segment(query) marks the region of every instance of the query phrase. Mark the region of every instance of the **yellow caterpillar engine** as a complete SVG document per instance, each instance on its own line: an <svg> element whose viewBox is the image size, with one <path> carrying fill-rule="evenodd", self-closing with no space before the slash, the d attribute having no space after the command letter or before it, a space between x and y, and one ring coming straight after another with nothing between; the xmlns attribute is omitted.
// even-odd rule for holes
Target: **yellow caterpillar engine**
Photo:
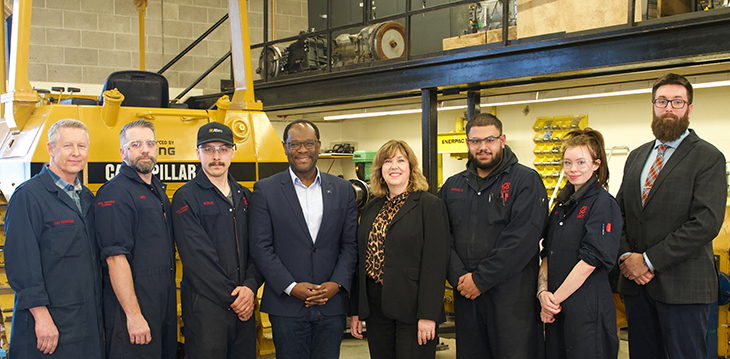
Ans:
<svg viewBox="0 0 730 359"><path fill-rule="evenodd" d="M19 185L39 172L50 159L46 149L48 127L56 121L67 118L78 119L86 124L90 133L90 143L87 167L82 172L83 181L94 193L118 172L121 162L118 139L121 126L138 119L144 119L154 122L158 144L158 162L153 172L166 184L169 198L181 186L195 177L200 167L195 151L197 131L202 125L214 121L224 123L232 129L237 149L229 172L244 186L252 188L255 181L286 169L288 165L280 140L262 109L262 103L254 101L246 4L245 0L231 0L229 17L233 42L232 51L236 90L231 99L225 96L219 99L215 110L175 108L169 104L167 81L159 74L142 71L113 72L107 80L104 93L97 99L70 102L89 103L84 105L51 103L32 88L27 78L31 11L31 1L14 1L11 52L6 71L0 71L0 87L3 117L0 126L0 220L4 220L7 202ZM2 343L7 351L14 293L7 283L2 254L0 250L0 305L4 319ZM4 227L0 222L0 246L4 243ZM178 259L178 289L182 272ZM4 73L9 73L7 87ZM185 339L179 333L179 342Z"/></svg>

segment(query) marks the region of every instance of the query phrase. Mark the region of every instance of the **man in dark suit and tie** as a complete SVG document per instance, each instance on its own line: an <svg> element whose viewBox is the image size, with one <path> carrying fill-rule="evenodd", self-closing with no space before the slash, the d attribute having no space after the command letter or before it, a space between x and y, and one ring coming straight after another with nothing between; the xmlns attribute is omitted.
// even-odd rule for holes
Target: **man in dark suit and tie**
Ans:
<svg viewBox="0 0 730 359"><path fill-rule="evenodd" d="M657 80L653 87L653 112L652 131L656 138L631 152L626 162L622 184L617 197L624 219L624 224L619 251L622 276L619 282L619 290L624 296L629 328L629 351L632 358L707 358L706 336L710 305L718 299L718 281L714 265L712 243L722 225L726 202L727 181L723 154L687 127L693 107L693 89L688 80L682 76L670 73Z"/></svg>
<svg viewBox="0 0 730 359"><path fill-rule="evenodd" d="M253 188L250 237L251 254L264 276L265 284L261 310L269 314L277 358L339 358L339 350L345 323L349 292L357 260L357 245L356 241L357 211L354 191L349 182L318 170L316 165L320 148L319 131L315 124L305 120L297 120L286 126L283 135L283 145L290 166L287 170L257 182Z"/></svg>

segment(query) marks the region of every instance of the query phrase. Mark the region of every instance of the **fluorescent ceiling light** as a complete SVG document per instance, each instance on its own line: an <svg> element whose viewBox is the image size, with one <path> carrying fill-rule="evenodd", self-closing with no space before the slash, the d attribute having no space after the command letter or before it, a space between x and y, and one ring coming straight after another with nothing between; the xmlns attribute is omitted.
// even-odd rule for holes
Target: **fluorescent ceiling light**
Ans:
<svg viewBox="0 0 730 359"><path fill-rule="evenodd" d="M567 96L551 98L539 98L539 92L536 92L536 98L528 100L512 101L492 103L482 103L481 106L489 106L493 107L500 106L524 104L538 103L571 100L587 99L618 96L648 93L652 92L651 87L646 89L642 89L618 91L611 92L580 95Z"/></svg>
<svg viewBox="0 0 730 359"><path fill-rule="evenodd" d="M341 115L330 116L326 116L323 118L325 121L329 121L360 118L375 117L393 115L411 114L416 113L420 113L422 109L418 109L396 110L392 111L372 112L357 113Z"/></svg>
<svg viewBox="0 0 730 359"><path fill-rule="evenodd" d="M720 81L703 83L695 84L694 83L693 88L708 88L719 87L730 86L730 80L728 81Z"/></svg>
<svg viewBox="0 0 730 359"><path fill-rule="evenodd" d="M349 114L329 116L325 116L323 119L326 121L330 121L350 119L363 118L384 116L393 115L413 114L423 112L420 108L416 109L396 110L391 111L369 112ZM458 105L456 106L449 106L439 107L437 111L456 110L461 109L465 109L468 107L465 105Z"/></svg>
<svg viewBox="0 0 730 359"><path fill-rule="evenodd" d="M485 107L492 107L514 105L550 102L572 100L599 98L640 94L651 93L652 88L641 88L643 89L628 90L599 93L548 98L539 98L539 92L535 92L535 99L512 101L489 103L481 103L480 106ZM330 116L325 116L323 120L328 121L362 118L396 115L421 113L423 111L419 107L418 109L396 110L392 111L370 112ZM702 88L709 88L730 86L730 80L694 84L693 88L697 89ZM466 109L467 105L458 105L454 106L446 106L437 108L440 111Z"/></svg>

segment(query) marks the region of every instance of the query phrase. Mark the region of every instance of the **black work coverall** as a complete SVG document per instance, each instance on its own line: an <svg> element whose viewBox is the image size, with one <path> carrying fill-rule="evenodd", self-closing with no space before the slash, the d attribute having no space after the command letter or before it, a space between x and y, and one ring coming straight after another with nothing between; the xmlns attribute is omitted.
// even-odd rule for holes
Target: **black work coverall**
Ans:
<svg viewBox="0 0 730 359"><path fill-rule="evenodd" d="M175 278L174 247L171 228L168 218L170 202L165 192L166 186L153 174L151 184L146 184L133 169L124 163L118 174L99 189L95 203L96 226L101 252L100 257L103 265L104 311L108 359L128 357L132 354L136 359L153 358L174 359L177 351L177 314ZM125 314L111 286L106 259L117 255L125 255L130 265L134 283L134 289L141 312L150 327L151 342L145 346L130 343Z"/></svg>
<svg viewBox="0 0 730 359"><path fill-rule="evenodd" d="M457 355L459 359L468 358L537 358L542 347L542 333L538 314L539 306L536 296L537 285L539 244L547 214L547 195L540 177L536 171L519 164L509 147L505 145L502 163L485 179L480 179L484 184L480 186L473 164L468 163L468 169L449 178L439 192L439 197L446 203L449 214L452 239L452 253L447 278L454 288L457 344ZM466 299L456 290L459 278L470 272L481 295L473 300Z"/></svg>
<svg viewBox="0 0 730 359"><path fill-rule="evenodd" d="M83 213L79 213L77 206L68 194L55 185L48 168L44 167L40 173L16 188L8 204L5 220L5 266L9 283L15 293L10 349L13 358L55 358L74 359L79 358L104 359L103 349L100 270L93 226L93 194L85 186L80 195ZM53 355L45 355L36 348L35 319L28 308L46 306L59 332L58 345Z"/></svg>
<svg viewBox="0 0 730 359"><path fill-rule="evenodd" d="M181 287L181 297L186 337L185 349L187 359L256 358L256 328L254 315L244 323L229 306L237 299L230 294L238 286L246 286L255 294L264 280L249 254L248 245L248 203L252 192L239 184L229 175L228 179L233 199L233 206L228 200L209 180L202 169L195 178L177 190L173 198L172 208L175 238L183 265L183 281Z"/></svg>
<svg viewBox="0 0 730 359"><path fill-rule="evenodd" d="M553 293L558 289L578 262L582 260L595 268L582 285L569 297L561 303L562 311L555 316L556 322L545 324L547 359L572 359L593 358L615 359L618 354L619 344L617 335L615 306L608 276L616 261L623 222L618 204L614 198L602 188L598 187L594 179L586 183L573 197L574 191L572 184L567 184L558 197L554 208L549 218L545 233L544 248L541 256L548 259L548 290Z"/></svg>

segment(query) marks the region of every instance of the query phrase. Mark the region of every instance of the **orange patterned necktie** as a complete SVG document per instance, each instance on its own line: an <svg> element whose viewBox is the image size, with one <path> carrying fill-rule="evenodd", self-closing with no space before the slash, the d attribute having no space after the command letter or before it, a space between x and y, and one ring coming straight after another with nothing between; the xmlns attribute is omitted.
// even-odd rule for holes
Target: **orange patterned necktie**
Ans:
<svg viewBox="0 0 730 359"><path fill-rule="evenodd" d="M644 205L649 194L652 188L653 184L657 177L663 166L664 156L665 152L668 147L667 145L661 144L658 148L657 156L654 163L652 165L642 190L642 206Z"/></svg>

